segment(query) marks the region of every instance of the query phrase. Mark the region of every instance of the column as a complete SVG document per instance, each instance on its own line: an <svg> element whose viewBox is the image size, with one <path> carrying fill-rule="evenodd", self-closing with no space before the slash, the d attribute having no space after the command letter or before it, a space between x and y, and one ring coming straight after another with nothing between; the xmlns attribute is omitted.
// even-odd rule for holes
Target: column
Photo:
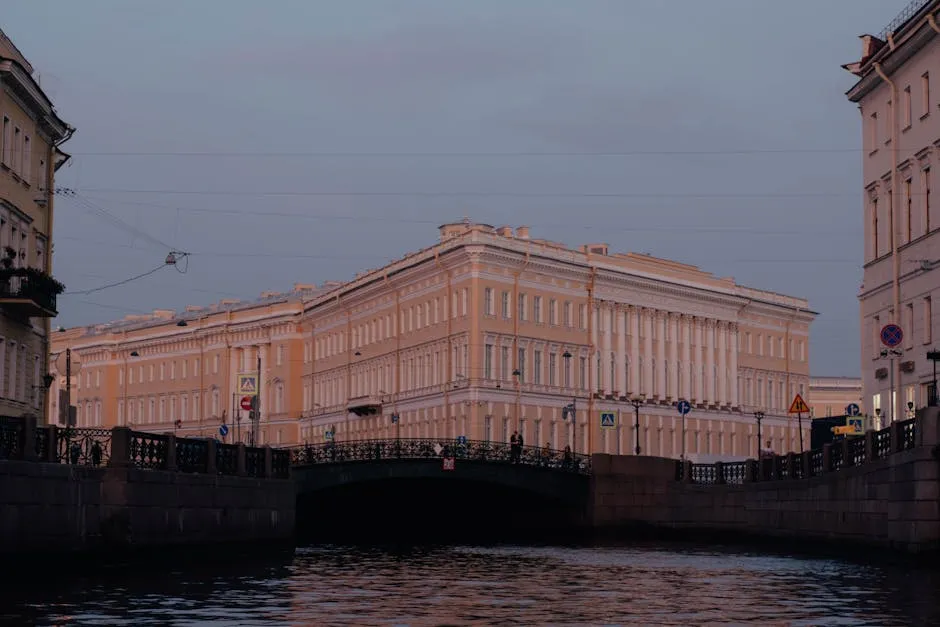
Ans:
<svg viewBox="0 0 940 627"><path fill-rule="evenodd" d="M691 356L692 324L693 318L684 314L680 320L680 327L682 331L682 341L683 345L682 350L683 385L682 396L687 400L692 399L692 378L690 370Z"/></svg>
<svg viewBox="0 0 940 627"><path fill-rule="evenodd" d="M717 397L721 405L724 406L729 404L727 371L728 329L728 324L725 322L720 322L718 326L718 381L719 389Z"/></svg>
<svg viewBox="0 0 940 627"><path fill-rule="evenodd" d="M667 313L660 310L657 314L656 323L658 328L657 339L656 381L656 388L655 393L660 399L664 399L666 395L666 388L667 378L665 365L666 363L666 353L665 349L666 339L666 327Z"/></svg>
<svg viewBox="0 0 940 627"><path fill-rule="evenodd" d="M738 354L739 347L738 340L738 329L737 324L732 324L730 327L730 375L731 388L730 401L732 407L739 407Z"/></svg>
<svg viewBox="0 0 940 627"><path fill-rule="evenodd" d="M601 363L602 381L604 382L603 389L605 394L611 394L615 382L611 380L610 363L612 348L612 340L611 323L613 312L613 304L604 303L602 319L603 327L602 331L603 335L603 345L604 349L601 358Z"/></svg>
<svg viewBox="0 0 940 627"><path fill-rule="evenodd" d="M626 313L624 305L618 305L616 312L617 347L616 356L616 371L618 374L618 379L616 383L613 387L618 391L621 396L626 395L628 390L627 379L627 371L625 366L626 358Z"/></svg>
<svg viewBox="0 0 940 627"><path fill-rule="evenodd" d="M679 315L670 313L668 322L670 329L669 373L670 378L669 385L668 394L673 400L677 399L680 393L678 382L678 353L679 333L680 329L679 322Z"/></svg>
<svg viewBox="0 0 940 627"><path fill-rule="evenodd" d="M592 308L588 308L588 315L591 317L588 323L592 325L591 340L592 348L588 356L588 368L592 374L588 382L589 394L593 395L596 391L602 387L600 383L599 374L597 371L597 355L599 351L598 343L598 327L599 317L596 312L598 311L596 305Z"/></svg>
<svg viewBox="0 0 940 627"><path fill-rule="evenodd" d="M653 359L652 334L653 324L653 310L645 307L642 312L645 336L644 339L643 362L643 389L640 391L648 397L653 395L652 383L653 377L652 363Z"/></svg>
<svg viewBox="0 0 940 627"><path fill-rule="evenodd" d="M633 306L630 311L631 341L630 351L631 381L629 389L632 394L636 394L640 393L639 384L640 379L639 358L639 345L640 339L639 330L640 308Z"/></svg>
<svg viewBox="0 0 940 627"><path fill-rule="evenodd" d="M714 359L715 355L714 336L715 324L713 320L707 319L704 324L704 340L703 345L705 352L705 358L704 395L707 403L712 404L716 402L715 391L715 368Z"/></svg>
<svg viewBox="0 0 940 627"><path fill-rule="evenodd" d="M697 403L705 403L705 389L703 376L704 350L703 344L704 340L704 319L695 316L692 321L692 330L694 331L695 341L693 377L694 381L694 393Z"/></svg>

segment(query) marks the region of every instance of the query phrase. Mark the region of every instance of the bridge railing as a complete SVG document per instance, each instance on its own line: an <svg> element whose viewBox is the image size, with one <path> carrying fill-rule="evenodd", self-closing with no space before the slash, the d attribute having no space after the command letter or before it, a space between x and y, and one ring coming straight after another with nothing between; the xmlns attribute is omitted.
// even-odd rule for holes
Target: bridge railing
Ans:
<svg viewBox="0 0 940 627"><path fill-rule="evenodd" d="M367 440L320 443L289 448L291 466L302 466L359 461L374 461L386 459L426 459L452 457L458 460L466 460L535 466L583 474L591 474L591 462L589 456L533 446L523 446L516 455L509 444L499 442L467 440L402 438L398 439Z"/></svg>
<svg viewBox="0 0 940 627"><path fill-rule="evenodd" d="M223 444L213 439L191 438L180 438L171 433L148 433L124 427L106 428L88 428L60 427L56 425L36 425L35 416L7 417L0 416L0 460L20 460L94 467L126 466L155 470L167 470L176 472L269 478L288 478L290 471L289 454L285 451L264 447L248 447L242 444Z"/></svg>
<svg viewBox="0 0 940 627"><path fill-rule="evenodd" d="M812 477L884 459L893 454L916 447L917 425L916 418L897 422L879 431L868 431L864 435L847 438L801 454L797 453L769 456L761 459L732 462L717 462L713 464L696 464L686 461L676 461L676 480L688 483L711 485L720 484L739 484L760 481L793 480Z"/></svg>

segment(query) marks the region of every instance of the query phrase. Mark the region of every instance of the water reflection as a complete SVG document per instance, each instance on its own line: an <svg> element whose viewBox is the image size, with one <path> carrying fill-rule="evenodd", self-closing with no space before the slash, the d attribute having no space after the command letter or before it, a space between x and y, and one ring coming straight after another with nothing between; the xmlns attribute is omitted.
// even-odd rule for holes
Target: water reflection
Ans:
<svg viewBox="0 0 940 627"><path fill-rule="evenodd" d="M93 577L76 576L8 589L0 601L4 624L29 625L366 625L389 624L432 625L450 624L693 625L878 625L940 624L940 601L934 597L940 581L937 573L908 569L858 565L836 560L812 559L675 545L647 545L628 547L432 547L399 549L332 547L311 547L263 561L242 561L226 568L189 566L184 571L124 570Z"/></svg>

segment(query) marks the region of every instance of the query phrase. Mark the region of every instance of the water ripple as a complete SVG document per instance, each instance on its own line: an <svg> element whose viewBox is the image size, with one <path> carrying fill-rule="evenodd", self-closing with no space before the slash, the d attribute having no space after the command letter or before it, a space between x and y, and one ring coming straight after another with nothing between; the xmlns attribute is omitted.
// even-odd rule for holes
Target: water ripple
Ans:
<svg viewBox="0 0 940 627"><path fill-rule="evenodd" d="M145 626L152 625L640 625L815 625L892 627L896 625L940 624L940 603L933 593L940 585L937 573L895 570L836 561L715 550L707 547L679 547L674 545L613 548L529 547L432 547L392 550L339 547L310 547L297 550L290 561L276 564L241 564L237 571L178 570L172 573L144 573L108 581L79 578L52 591L32 590L23 600L3 601L0 622L12 624Z"/></svg>

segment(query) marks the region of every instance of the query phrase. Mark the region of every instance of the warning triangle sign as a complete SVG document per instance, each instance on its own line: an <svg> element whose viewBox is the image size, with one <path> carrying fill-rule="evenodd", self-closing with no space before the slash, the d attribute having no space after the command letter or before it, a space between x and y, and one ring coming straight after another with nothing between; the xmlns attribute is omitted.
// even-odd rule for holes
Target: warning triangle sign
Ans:
<svg viewBox="0 0 940 627"><path fill-rule="evenodd" d="M791 404L789 408L788 413L809 413L810 409L800 394L797 394Z"/></svg>

